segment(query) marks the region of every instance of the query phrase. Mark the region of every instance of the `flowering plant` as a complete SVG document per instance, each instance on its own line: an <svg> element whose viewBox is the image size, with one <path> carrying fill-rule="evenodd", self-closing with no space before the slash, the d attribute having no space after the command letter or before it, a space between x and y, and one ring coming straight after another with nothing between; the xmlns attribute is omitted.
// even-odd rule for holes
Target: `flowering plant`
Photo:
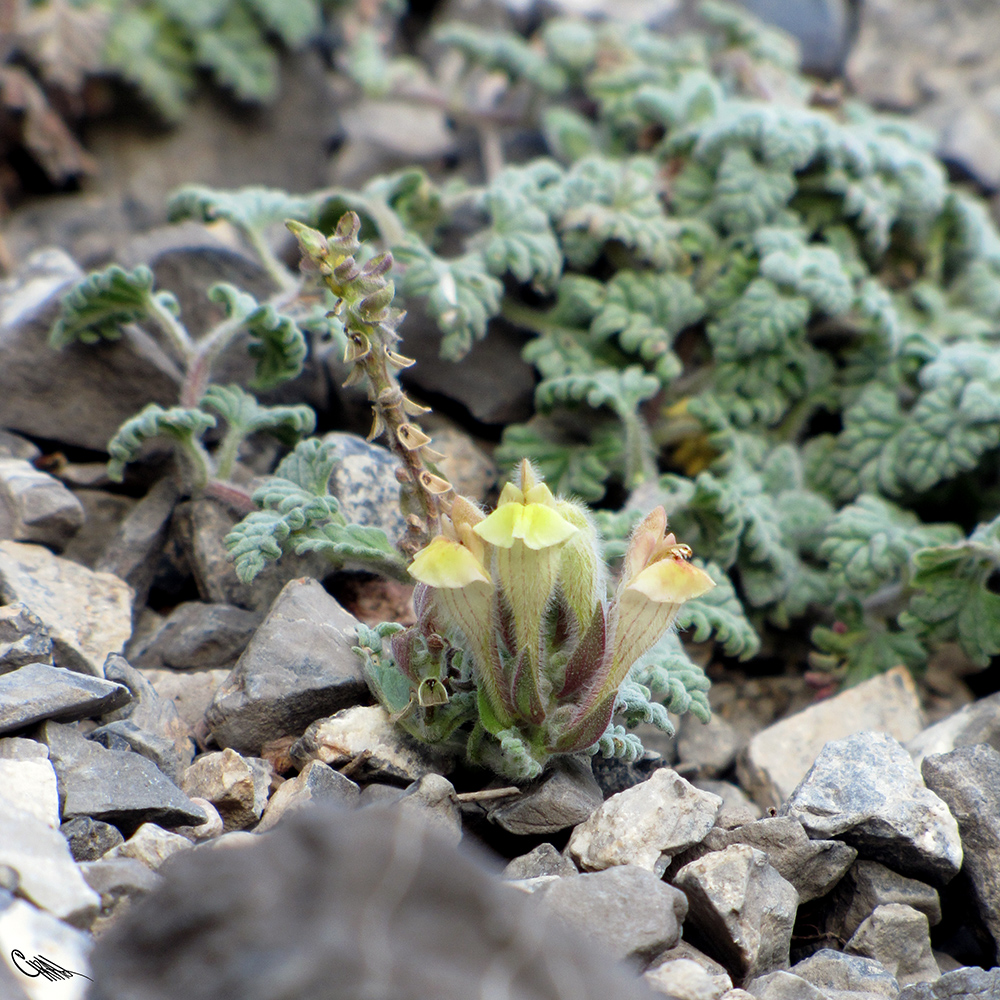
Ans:
<svg viewBox="0 0 1000 1000"><path fill-rule="evenodd" d="M487 515L460 495L442 518L442 532L416 553L408 571L418 582L414 598L419 621L409 628L389 624L362 631L360 647L371 688L396 721L416 737L428 742L457 741L464 734L470 759L519 781L537 776L552 755L596 751L612 723L618 691L634 663L672 627L681 606L716 586L710 575L690 562L691 550L668 533L664 509L658 506L633 531L613 595L593 519L582 504L554 496L526 460L521 463L519 482L505 485L496 509Z"/></svg>

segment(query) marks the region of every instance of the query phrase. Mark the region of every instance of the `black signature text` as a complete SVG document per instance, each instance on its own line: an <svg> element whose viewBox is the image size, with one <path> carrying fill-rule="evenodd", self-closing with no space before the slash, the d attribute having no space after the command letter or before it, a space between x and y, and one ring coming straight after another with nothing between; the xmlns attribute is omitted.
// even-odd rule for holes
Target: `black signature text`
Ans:
<svg viewBox="0 0 1000 1000"><path fill-rule="evenodd" d="M27 959L20 949L14 949L11 953L12 962L17 970L26 976L33 978L41 976L50 981L66 980L78 975L93 982L93 980L81 973L68 970L62 967L41 955L37 955L31 959Z"/></svg>

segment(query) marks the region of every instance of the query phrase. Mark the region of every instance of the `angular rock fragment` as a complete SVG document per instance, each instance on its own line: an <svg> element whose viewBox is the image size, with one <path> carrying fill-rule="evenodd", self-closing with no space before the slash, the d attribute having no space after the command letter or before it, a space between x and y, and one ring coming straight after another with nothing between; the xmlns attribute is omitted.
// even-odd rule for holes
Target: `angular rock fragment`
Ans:
<svg viewBox="0 0 1000 1000"><path fill-rule="evenodd" d="M224 833L224 824L221 816L215 806L207 800L193 795L190 800L194 806L202 812L206 818L204 822L196 826L184 826L176 827L174 832L185 837L195 843L200 843L217 838Z"/></svg>
<svg viewBox="0 0 1000 1000"><path fill-rule="evenodd" d="M99 898L87 885L72 857L66 840L59 832L29 813L11 807L0 809L0 865L7 866L17 873L19 894L58 918L80 927L86 927L98 913Z"/></svg>
<svg viewBox="0 0 1000 1000"><path fill-rule="evenodd" d="M956 822L942 798L925 786L907 751L894 739L885 733L863 732L827 744L803 780L782 808L782 813L798 819L812 838L840 838L858 850L860 858L881 861L902 873L939 884L947 883L962 866L962 847Z"/></svg>
<svg viewBox="0 0 1000 1000"><path fill-rule="evenodd" d="M910 906L892 903L879 906L863 921L845 947L846 952L873 958L895 977L900 987L937 980L941 974L932 953L927 916Z"/></svg>
<svg viewBox="0 0 1000 1000"><path fill-rule="evenodd" d="M232 605L189 601L178 605L132 659L133 665L142 668L167 668L177 670L200 669L232 669L245 649L261 621L261 614Z"/></svg>
<svg viewBox="0 0 1000 1000"><path fill-rule="evenodd" d="M832 840L810 840L800 821L787 817L769 817L728 830L713 828L702 842L701 847L708 851L722 850L735 843L748 844L766 853L769 862L783 878L795 887L801 903L826 895L840 880L857 857L857 851L840 841Z"/></svg>
<svg viewBox="0 0 1000 1000"><path fill-rule="evenodd" d="M32 663L0 676L0 733L13 732L45 719L76 720L97 715L124 705L131 701L131 693L122 685L74 671L39 663Z"/></svg>
<svg viewBox="0 0 1000 1000"><path fill-rule="evenodd" d="M429 821L443 838L448 842L456 845L461 841L463 832L461 807L456 795L455 787L443 776L430 772L411 784L396 802L396 808L403 810L419 810L423 818Z"/></svg>
<svg viewBox="0 0 1000 1000"><path fill-rule="evenodd" d="M643 981L654 991L679 1000L717 1000L733 986L728 974L714 977L696 962L683 958L660 963L647 970L643 975Z"/></svg>
<svg viewBox="0 0 1000 1000"><path fill-rule="evenodd" d="M53 642L43 621L20 601L0 607L0 674L33 663L52 664Z"/></svg>
<svg viewBox="0 0 1000 1000"><path fill-rule="evenodd" d="M540 897L546 909L558 915L563 922L593 936L595 942L618 958L649 958L677 944L688 907L684 894L663 882L648 870L630 865L621 865L602 871L555 879L540 889L536 896Z"/></svg>
<svg viewBox="0 0 1000 1000"><path fill-rule="evenodd" d="M768 863L766 854L746 844L735 844L722 851L713 852L681 868L673 883L687 895L689 903L689 922L705 942L704 950L724 964L736 980L749 979L779 969L788 968L791 936L798 903L797 891Z"/></svg>
<svg viewBox="0 0 1000 1000"><path fill-rule="evenodd" d="M411 782L430 772L447 773L454 762L430 746L413 740L390 722L388 714L381 706L356 706L343 710L328 718L318 720L307 728L302 737L291 747L290 756L301 767L315 758L338 769L350 766L350 776L361 781L392 782Z"/></svg>
<svg viewBox="0 0 1000 1000"><path fill-rule="evenodd" d="M191 804L187 796L147 759L131 751L108 750L85 738L71 727L48 721L39 728L38 737L48 748L59 782L63 821L80 817L89 817L107 822L124 830L133 830L144 822L154 822L167 828L184 824L194 825L204 821L204 815Z"/></svg>
<svg viewBox="0 0 1000 1000"><path fill-rule="evenodd" d="M925 914L930 926L934 926L941 921L941 905L938 892L926 883L905 877L877 862L861 860L852 865L832 896L826 911L826 931L845 941L851 937L861 924L877 907L892 903L907 905Z"/></svg>
<svg viewBox="0 0 1000 1000"><path fill-rule="evenodd" d="M588 819L604 801L601 790L593 776L590 761L576 757L558 758L539 778L522 788L521 794L487 804L487 818L509 832L519 835L532 835L553 833L570 827L574 827Z"/></svg>
<svg viewBox="0 0 1000 1000"><path fill-rule="evenodd" d="M300 734L311 722L369 698L359 659L350 648L356 644L357 621L336 602L315 580L292 580L283 589L226 682L217 692L205 716L218 744L245 754L258 755L263 745L279 737Z"/></svg>
<svg viewBox="0 0 1000 1000"><path fill-rule="evenodd" d="M78 862L93 861L98 859L113 848L124 842L124 838L117 828L105 822L94 820L89 817L79 817L61 824L59 831L68 842L72 856Z"/></svg>
<svg viewBox="0 0 1000 1000"><path fill-rule="evenodd" d="M968 877L975 904L1000 953L1000 753L984 743L969 747L960 747L948 753L926 757L922 765L924 780L947 804L959 827L964 853L963 877Z"/></svg>
<svg viewBox="0 0 1000 1000"><path fill-rule="evenodd" d="M285 816L310 805L321 804L348 807L358 805L360 797L360 790L357 784L322 762L315 760L307 764L299 774L280 785L268 802L256 832L263 833L275 826Z"/></svg>
<svg viewBox="0 0 1000 1000"><path fill-rule="evenodd" d="M163 879L148 866L133 858L120 857L83 862L79 865L85 881L100 896L102 916L109 916L121 903L141 898L159 886Z"/></svg>
<svg viewBox="0 0 1000 1000"><path fill-rule="evenodd" d="M723 801L719 797L697 789L671 769L663 768L656 771L647 781L612 796L585 821L574 829L566 850L581 869L594 871L625 864L637 865L662 876L674 855L701 841L712 827Z"/></svg>
<svg viewBox="0 0 1000 1000"><path fill-rule="evenodd" d="M41 544L60 551L84 523L84 510L79 500L57 478L37 469L25 459L0 457L0 538Z"/></svg>
<svg viewBox="0 0 1000 1000"><path fill-rule="evenodd" d="M884 732L901 741L912 739L924 726L918 693L910 672L900 666L849 689L834 697L815 704L768 727L753 738L738 762L741 784L761 806L777 808L785 801L802 779L826 744L864 730Z"/></svg>
<svg viewBox="0 0 1000 1000"><path fill-rule="evenodd" d="M181 850L189 849L193 846L187 838L162 828L153 823L144 823L127 841L114 847L104 856L107 861L117 858L130 858L138 861L154 871L169 857Z"/></svg>
<svg viewBox="0 0 1000 1000"><path fill-rule="evenodd" d="M53 658L56 665L103 678L103 665L109 654L120 652L132 631L132 591L126 583L109 573L97 573L66 559L60 558L41 546L0 540L0 598L6 604L21 602L42 621L53 643Z"/></svg>
<svg viewBox="0 0 1000 1000"><path fill-rule="evenodd" d="M1000 691L967 705L935 724L923 730L904 744L919 768L926 756L948 753L959 747L987 744L1000 751Z"/></svg>
<svg viewBox="0 0 1000 1000"><path fill-rule="evenodd" d="M97 559L95 566L96 571L111 573L128 583L134 590L136 606L145 605L168 534L172 516L179 496L178 486L172 474L158 481L123 519Z"/></svg>
<svg viewBox="0 0 1000 1000"><path fill-rule="evenodd" d="M963 967L944 974L936 982L915 984L902 989L897 1000L989 1000L1000 995L1000 968L993 968L987 971L977 967Z"/></svg>
<svg viewBox="0 0 1000 1000"><path fill-rule="evenodd" d="M875 960L830 949L823 949L794 965L790 971L813 985L826 994L839 997L845 994L860 994L867 998L884 998L896 1000L899 988L895 978Z"/></svg>
<svg viewBox="0 0 1000 1000"><path fill-rule="evenodd" d="M268 800L269 778L267 771L260 767L255 768L250 760L245 759L229 748L223 751L202 755L184 773L182 787L188 796L202 798L213 804L222 817L225 831L246 829L255 825L260 819Z"/></svg>
<svg viewBox="0 0 1000 1000"><path fill-rule="evenodd" d="M0 747L0 808L13 808L30 814L52 828L59 827L59 798L55 771L48 759L12 759L3 757Z"/></svg>
<svg viewBox="0 0 1000 1000"><path fill-rule="evenodd" d="M546 876L563 877L577 875L577 870L574 864L549 843L543 843L526 854L511 860L503 870L503 878L510 880L522 880Z"/></svg>
<svg viewBox="0 0 1000 1000"><path fill-rule="evenodd" d="M88 345L75 343L55 352L48 343L51 327L58 314L61 300L68 288L85 275L63 250L47 249L33 254L11 279L0 284L0 350L5 362L0 368L0 426L50 440L101 451L121 424L151 401L170 406L177 400L177 377L170 364L146 334L132 326L119 341Z"/></svg>
<svg viewBox="0 0 1000 1000"><path fill-rule="evenodd" d="M758 977L747 983L747 993L757 1000L830 1000L829 995L806 980L786 970L779 970Z"/></svg>

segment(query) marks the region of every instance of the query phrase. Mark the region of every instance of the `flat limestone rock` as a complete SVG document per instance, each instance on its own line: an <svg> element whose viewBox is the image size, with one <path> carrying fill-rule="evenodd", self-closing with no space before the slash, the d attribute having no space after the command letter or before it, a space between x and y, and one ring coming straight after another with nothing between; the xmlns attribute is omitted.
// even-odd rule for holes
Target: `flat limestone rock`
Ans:
<svg viewBox="0 0 1000 1000"><path fill-rule="evenodd" d="M38 663L32 663L0 676L0 733L12 732L46 719L73 720L92 717L128 704L132 697L127 688L119 684L75 671Z"/></svg>
<svg viewBox="0 0 1000 1000"><path fill-rule="evenodd" d="M205 717L218 745L257 757L265 744L284 736L298 736L312 721L323 718L347 706L369 699L360 660L350 647L356 644L357 621L313 579L296 579L285 585L227 680L216 693Z"/></svg>
<svg viewBox="0 0 1000 1000"><path fill-rule="evenodd" d="M128 585L112 574L94 572L69 560L58 557L42 546L0 540L0 598L5 603L22 602L43 622L53 643L53 656L55 665L103 678L103 665L109 654L120 652L131 635L133 593Z"/></svg>
<svg viewBox="0 0 1000 1000"><path fill-rule="evenodd" d="M910 673L900 666L807 708L766 728L755 736L738 760L738 771L742 785L763 808L779 807L800 782L826 744L864 730L886 732L902 743L914 737L923 729L923 718L917 690Z"/></svg>
<svg viewBox="0 0 1000 1000"><path fill-rule="evenodd" d="M594 871L624 864L636 865L662 875L673 856L701 841L712 827L722 805L721 797L697 789L670 768L659 768L647 781L611 796L589 818L574 829L568 845L568 853L581 869Z"/></svg>

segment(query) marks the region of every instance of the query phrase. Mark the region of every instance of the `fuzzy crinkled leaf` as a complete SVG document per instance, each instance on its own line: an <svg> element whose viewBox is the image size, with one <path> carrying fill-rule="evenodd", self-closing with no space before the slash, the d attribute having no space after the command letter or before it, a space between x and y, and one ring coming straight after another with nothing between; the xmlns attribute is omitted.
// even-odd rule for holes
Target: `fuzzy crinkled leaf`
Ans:
<svg viewBox="0 0 1000 1000"><path fill-rule="evenodd" d="M224 306L228 317L239 321L252 338L247 350L256 362L256 374L250 386L262 390L269 390L300 374L308 351L304 335L294 319L281 313L268 303L258 304L252 296L223 282L210 288L209 297Z"/></svg>
<svg viewBox="0 0 1000 1000"><path fill-rule="evenodd" d="M676 634L669 632L632 667L628 676L631 681L650 690L651 696L662 703L669 712L676 715L681 715L689 711L702 722L707 722L712 713L706 695L711 684L703 670L691 661Z"/></svg>
<svg viewBox="0 0 1000 1000"><path fill-rule="evenodd" d="M678 630L692 630L690 637L693 641L703 642L713 637L727 655L746 660L756 655L760 648L760 639L747 617L729 578L718 565L710 563L701 565L715 582L717 586L700 597L688 601L679 609L676 621Z"/></svg>
<svg viewBox="0 0 1000 1000"><path fill-rule="evenodd" d="M78 340L84 343L96 343L99 339L120 340L122 325L146 318L156 304L177 316L179 309L176 298L168 292L153 292L154 278L152 271L144 265L129 271L117 265L113 265L92 274L69 290L63 298L60 314L50 334L50 343L58 349Z"/></svg>
<svg viewBox="0 0 1000 1000"><path fill-rule="evenodd" d="M283 443L291 446L315 429L315 412L307 405L262 406L254 397L235 385L224 386L212 385L206 390L200 405L219 414L235 430L246 436L262 431L266 431Z"/></svg>
<svg viewBox="0 0 1000 1000"><path fill-rule="evenodd" d="M426 299L428 311L436 320L444 336L440 353L449 360L461 360L475 342L485 336L488 321L499 313L504 286L489 270L481 252L470 252L457 259L447 259L437 256L421 241L415 238L393 249L394 257L405 268L400 285L405 295L418 295Z"/></svg>
<svg viewBox="0 0 1000 1000"><path fill-rule="evenodd" d="M935 641L957 641L968 656L980 666L986 666L992 657L1000 654L1000 596L992 588L994 578L1000 567L1000 517L977 527L965 541L922 549L914 554L911 584L916 591L905 614L900 618L901 624L915 628L923 638Z"/></svg>
<svg viewBox="0 0 1000 1000"><path fill-rule="evenodd" d="M258 102L268 102L277 95L279 66L277 54L269 44L249 11L243 5L233 4L227 11L223 20L216 26L197 32L194 36L196 60L200 66L210 69L221 84L231 89L239 99Z"/></svg>
<svg viewBox="0 0 1000 1000"><path fill-rule="evenodd" d="M308 198L291 195L279 189L257 186L251 186L233 190L220 190L198 185L189 185L181 188L172 195L168 203L169 218L174 221L190 217L206 223L223 218L244 231L259 233L290 218L302 220L311 218L315 211L313 202Z"/></svg>
<svg viewBox="0 0 1000 1000"><path fill-rule="evenodd" d="M125 466L136 459L145 443L157 437L166 437L181 443L193 444L210 428L216 425L215 418L199 409L178 407L166 409L156 404L149 404L138 414L124 423L109 442L107 448L110 458L108 465L108 475L112 480L119 481L123 478Z"/></svg>
<svg viewBox="0 0 1000 1000"><path fill-rule="evenodd" d="M845 586L853 592L870 593L888 583L899 580L916 550L931 546L956 542L962 533L956 525L924 525L915 515L873 495L864 494L837 512L831 520L819 552Z"/></svg>

